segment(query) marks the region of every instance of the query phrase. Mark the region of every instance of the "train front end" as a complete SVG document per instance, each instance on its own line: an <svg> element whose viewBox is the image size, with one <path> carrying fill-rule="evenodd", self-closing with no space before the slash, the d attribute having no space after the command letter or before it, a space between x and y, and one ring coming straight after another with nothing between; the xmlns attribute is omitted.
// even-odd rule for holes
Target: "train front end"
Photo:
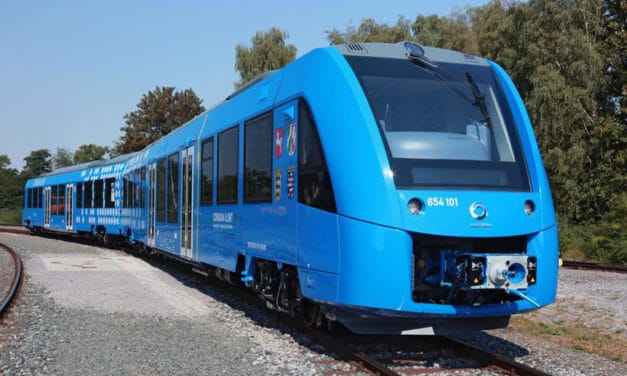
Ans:
<svg viewBox="0 0 627 376"><path fill-rule="evenodd" d="M345 132L349 141L351 132L357 140L343 156L327 152L338 208L339 263L336 304L327 306L327 315L336 318L356 333L442 334L466 330L506 327L512 314L532 310L554 302L556 293L558 258L556 222L547 179L528 116L520 97L506 73L496 63L458 52L424 47L408 42L395 44L356 44L337 47L354 75L347 80L356 93L353 98L365 112L361 123L351 122L353 130L336 130L334 134ZM370 142L359 142L357 134L370 133ZM372 168L370 154L377 154L378 165ZM347 110L341 116L350 118Z"/></svg>

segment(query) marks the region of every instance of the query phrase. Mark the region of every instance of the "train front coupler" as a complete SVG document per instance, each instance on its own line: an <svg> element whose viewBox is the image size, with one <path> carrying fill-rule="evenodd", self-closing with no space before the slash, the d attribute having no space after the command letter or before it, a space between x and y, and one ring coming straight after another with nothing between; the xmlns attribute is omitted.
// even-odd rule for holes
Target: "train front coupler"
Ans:
<svg viewBox="0 0 627 376"><path fill-rule="evenodd" d="M478 299L479 296L491 296L494 301L500 292L523 299L537 307L541 306L525 294L528 287L536 283L536 258L523 254L479 253L471 253L461 250L439 250L439 258L433 253L424 260L424 282L431 285L437 285L447 290L446 297L443 302L447 304L470 304L493 303L495 302Z"/></svg>

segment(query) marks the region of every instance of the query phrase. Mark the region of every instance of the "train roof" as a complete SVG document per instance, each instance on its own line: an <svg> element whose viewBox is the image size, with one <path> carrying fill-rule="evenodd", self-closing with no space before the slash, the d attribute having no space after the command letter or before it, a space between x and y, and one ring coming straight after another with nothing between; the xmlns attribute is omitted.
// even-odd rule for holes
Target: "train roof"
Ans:
<svg viewBox="0 0 627 376"><path fill-rule="evenodd" d="M345 56L363 56L389 58L406 59L411 56L423 56L432 61L450 63L467 64L488 65L487 60L467 53L439 48L422 46L414 42L405 41L393 44L387 43L354 43L337 45L333 46Z"/></svg>
<svg viewBox="0 0 627 376"><path fill-rule="evenodd" d="M100 160L89 162L79 164L60 168L47 173L41 174L40 177L52 176L70 172L78 171L86 169L113 164L126 161L134 156L139 152L134 152L115 157L111 159L105 160Z"/></svg>

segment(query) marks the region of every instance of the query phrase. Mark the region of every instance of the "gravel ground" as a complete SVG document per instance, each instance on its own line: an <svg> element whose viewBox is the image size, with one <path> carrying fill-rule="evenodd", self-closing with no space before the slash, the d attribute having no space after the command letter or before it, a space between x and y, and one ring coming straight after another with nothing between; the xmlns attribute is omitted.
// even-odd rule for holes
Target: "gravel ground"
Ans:
<svg viewBox="0 0 627 376"><path fill-rule="evenodd" d="M567 269L560 269L557 298L555 303L541 309L522 315L529 319L556 326L561 322L584 325L592 336L600 332L608 334L613 338L627 339L627 314L627 274ZM541 369L550 374L567 376L578 375L627 375L624 363L610 360L599 356L578 351L505 329L460 336L460 338L500 354Z"/></svg>
<svg viewBox="0 0 627 376"><path fill-rule="evenodd" d="M14 323L18 334L0 334L0 374L13 375L47 374L60 375L151 375L162 374L305 375L332 374L350 368L347 364L335 361L333 356L301 334L279 322L266 312L193 275L165 266L156 266L122 252L52 239L0 233L0 239L23 256L27 276L17 303L5 320ZM523 336L507 330L497 330L470 335L463 338L556 375L624 374L623 364ZM576 300L574 306L606 313L607 330L625 330L625 276L611 273L590 274L591 272L562 270L557 304L528 316L540 320L550 320L558 313L576 321L585 316L581 311L561 308ZM487 374L480 371L456 372L450 374ZM595 303L600 294L611 298ZM587 288L585 296L576 289Z"/></svg>

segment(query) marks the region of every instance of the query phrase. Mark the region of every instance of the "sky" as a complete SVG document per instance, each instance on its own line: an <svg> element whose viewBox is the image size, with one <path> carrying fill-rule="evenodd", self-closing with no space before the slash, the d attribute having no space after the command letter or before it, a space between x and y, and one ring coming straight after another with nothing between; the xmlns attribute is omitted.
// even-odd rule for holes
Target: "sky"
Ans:
<svg viewBox="0 0 627 376"><path fill-rule="evenodd" d="M317 47L328 46L327 31L334 29L344 30L348 25L357 26L363 18L371 18L380 23L395 24L400 15L414 21L417 14L448 16L452 11L485 4L488 0L317 0L312 2L267 0L194 1L54 0L0 0L0 154L8 155L14 168L21 170L24 164L23 160L31 151L44 148L54 154L59 147L66 147L73 151L83 144L110 146L120 137L125 114L135 110L143 94L159 86L173 86L178 90L193 89L208 109L231 94L239 77L235 67L235 49L238 44L251 45L250 39L258 31L277 27L290 35L286 42L297 46L297 57Z"/></svg>

